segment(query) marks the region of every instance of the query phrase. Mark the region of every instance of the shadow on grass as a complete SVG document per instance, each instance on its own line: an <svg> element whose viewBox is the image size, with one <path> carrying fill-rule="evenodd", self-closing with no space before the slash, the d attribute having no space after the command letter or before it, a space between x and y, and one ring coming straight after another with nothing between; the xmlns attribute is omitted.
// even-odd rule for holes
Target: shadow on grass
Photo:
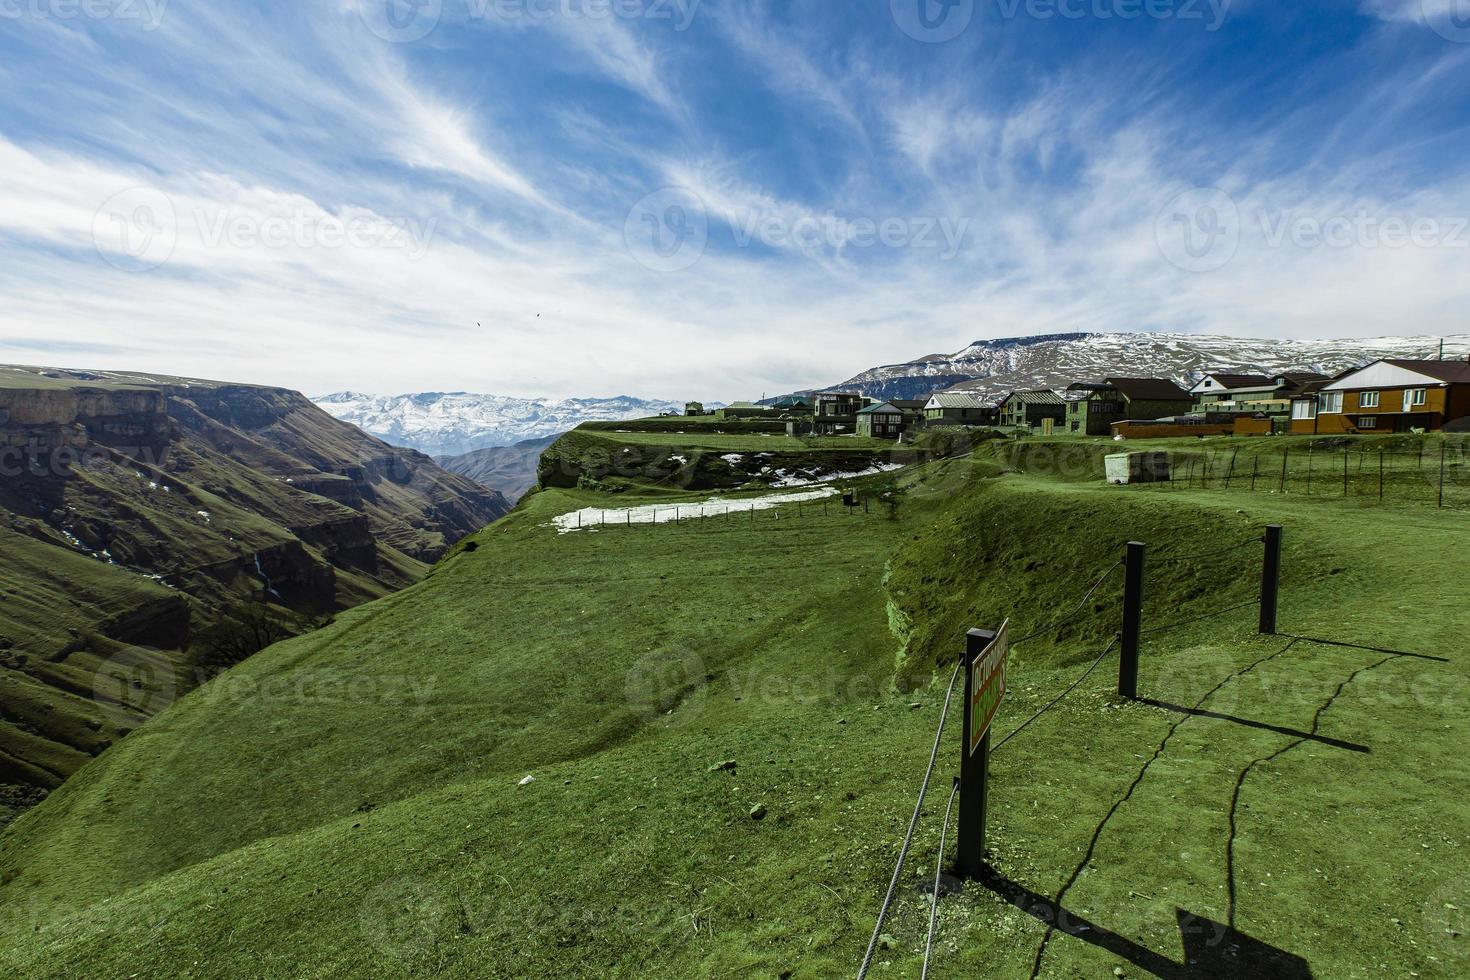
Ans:
<svg viewBox="0 0 1470 980"><path fill-rule="evenodd" d="M1011 905L1061 933L1114 954L1161 980L1240 980L1260 978L1279 980L1312 980L1313 974L1305 959L1255 939L1232 928L1181 909L1176 909L1176 923L1184 951L1183 962L1176 962L1153 949L1080 916L988 867L981 884ZM1039 952L1030 976L1035 977L1040 969Z"/></svg>
<svg viewBox="0 0 1470 980"><path fill-rule="evenodd" d="M1305 636L1293 636L1296 640L1321 645L1361 650L1394 656L1426 660L1441 663L1452 663L1450 658L1373 646Z"/></svg>
<svg viewBox="0 0 1470 980"><path fill-rule="evenodd" d="M1201 708L1192 708L1169 702L1151 698L1138 698L1136 702L1193 717L1211 718L1226 721L1248 727L1315 742L1337 748L1366 754L1371 752L1369 746L1286 727Z"/></svg>

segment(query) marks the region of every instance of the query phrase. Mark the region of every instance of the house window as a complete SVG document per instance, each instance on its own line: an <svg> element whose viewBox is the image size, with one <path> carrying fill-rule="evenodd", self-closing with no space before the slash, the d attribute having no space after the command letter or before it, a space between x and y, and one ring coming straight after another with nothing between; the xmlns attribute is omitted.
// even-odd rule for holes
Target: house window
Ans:
<svg viewBox="0 0 1470 980"><path fill-rule="evenodd" d="M1378 424L1377 418L1370 416L1366 416L1359 419L1357 424L1360 429L1376 429Z"/></svg>
<svg viewBox="0 0 1470 980"><path fill-rule="evenodd" d="M1292 418L1300 420L1310 420L1316 418L1317 414L1317 403L1312 400L1300 400L1293 402L1293 407Z"/></svg>
<svg viewBox="0 0 1470 980"><path fill-rule="evenodd" d="M1320 406L1319 411L1324 414L1341 413L1342 409L1343 396L1341 391L1336 391L1332 392L1324 392L1320 397Z"/></svg>
<svg viewBox="0 0 1470 980"><path fill-rule="evenodd" d="M1409 403L1411 407L1425 406L1427 402L1427 390L1422 388L1420 389L1414 389L1409 392Z"/></svg>
<svg viewBox="0 0 1470 980"><path fill-rule="evenodd" d="M1366 409L1371 408L1378 408L1380 403L1380 393L1377 391L1365 391L1360 393L1359 404L1360 408Z"/></svg>

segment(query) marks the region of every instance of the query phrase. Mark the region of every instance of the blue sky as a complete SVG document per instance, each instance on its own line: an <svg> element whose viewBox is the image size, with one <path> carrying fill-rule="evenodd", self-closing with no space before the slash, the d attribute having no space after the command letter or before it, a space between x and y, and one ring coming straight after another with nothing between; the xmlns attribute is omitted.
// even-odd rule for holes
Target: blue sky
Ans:
<svg viewBox="0 0 1470 980"><path fill-rule="evenodd" d="M1064 331L1161 330L1285 337L1465 333L1470 301L1470 3L1465 0L812 0L300 0L285 4L192 0L0 0L0 361L151 370L286 385L311 392L465 390L522 395L635 395L734 399L834 382L872 365L960 349L974 339Z"/></svg>

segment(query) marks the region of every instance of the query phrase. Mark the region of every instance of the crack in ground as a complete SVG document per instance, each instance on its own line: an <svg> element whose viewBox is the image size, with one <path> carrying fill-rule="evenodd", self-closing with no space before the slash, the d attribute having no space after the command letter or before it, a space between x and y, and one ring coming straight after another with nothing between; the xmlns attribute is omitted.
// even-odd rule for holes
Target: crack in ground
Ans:
<svg viewBox="0 0 1470 980"><path fill-rule="evenodd" d="M1237 892L1235 876L1235 857L1234 850L1238 831L1237 812L1243 785L1250 774L1257 766L1267 764L1277 759L1308 741L1318 734L1322 718L1325 712L1330 709L1346 688L1362 674L1397 659L1395 656L1388 656L1376 662L1353 671L1315 711L1308 736L1301 737L1282 748L1266 756L1253 760L1238 775L1232 795L1229 811L1229 833L1226 848L1226 867L1228 900L1226 925L1234 930L1237 904Z"/></svg>
<svg viewBox="0 0 1470 980"><path fill-rule="evenodd" d="M1124 793L1112 806L1097 826L1082 859L1054 898L1054 907L1061 908L1065 897L1090 862L1106 826L1117 812L1131 797L1146 776L1147 772L1163 753L1167 745L1181 726L1193 716L1186 714L1171 724L1150 758L1146 761ZM1262 657L1242 668L1229 674L1195 702L1191 709L1197 710L1229 683L1291 650L1300 640L1294 637L1287 645L1275 652ZM1030 980L1035 980L1039 975L1044 957L1056 930L1056 923L1049 923L1033 960Z"/></svg>

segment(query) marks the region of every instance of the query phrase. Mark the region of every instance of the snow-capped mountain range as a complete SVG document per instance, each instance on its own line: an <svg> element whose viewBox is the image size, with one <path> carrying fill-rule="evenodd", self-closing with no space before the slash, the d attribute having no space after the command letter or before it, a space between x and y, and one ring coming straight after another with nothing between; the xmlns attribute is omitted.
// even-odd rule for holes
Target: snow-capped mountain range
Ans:
<svg viewBox="0 0 1470 980"><path fill-rule="evenodd" d="M929 355L910 362L871 369L835 387L881 398L918 398L940 389L973 391L985 397L1002 396L1012 390L1064 388L1074 382L1113 376L1166 378L1193 383L1208 369L1270 374L1291 370L1311 370L1329 375L1382 358L1436 358L1443 338L1445 358L1464 359L1470 352L1470 335L1366 338L1331 340L1252 339L1239 337L1168 333L1120 333L1116 334L1063 334L979 341L952 355Z"/></svg>
<svg viewBox="0 0 1470 980"><path fill-rule="evenodd" d="M412 448L436 457L455 456L486 448L507 446L565 432L587 421L612 421L653 416L672 411L682 412L683 403L640 399L624 396L609 398L522 398L470 393L424 393L381 396L341 391L311 399L326 412L394 445Z"/></svg>

